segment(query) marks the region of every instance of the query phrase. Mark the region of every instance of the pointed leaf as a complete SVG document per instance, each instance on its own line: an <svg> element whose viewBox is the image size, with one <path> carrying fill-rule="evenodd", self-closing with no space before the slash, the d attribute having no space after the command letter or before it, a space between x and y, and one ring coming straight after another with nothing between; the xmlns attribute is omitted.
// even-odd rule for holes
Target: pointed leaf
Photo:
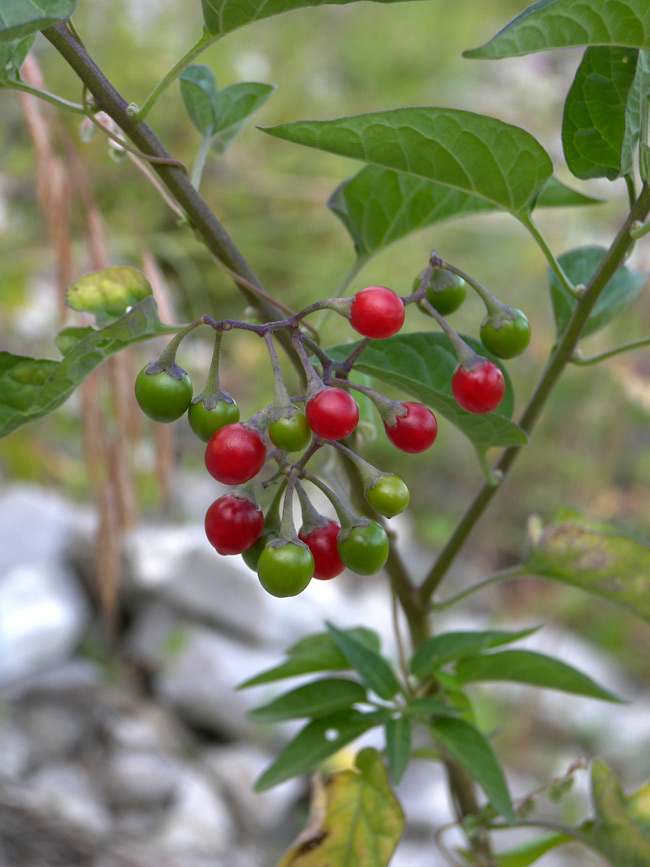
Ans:
<svg viewBox="0 0 650 867"><path fill-rule="evenodd" d="M35 38L35 34L33 34L21 40L6 42L0 41L0 86L3 86L3 82L15 81L20 79L20 70L27 56L33 45Z"/></svg>
<svg viewBox="0 0 650 867"><path fill-rule="evenodd" d="M483 789L495 808L511 824L516 824L516 819L510 796L502 770L489 742L475 726L464 720L444 716L433 723L431 727L434 735L451 755Z"/></svg>
<svg viewBox="0 0 650 867"><path fill-rule="evenodd" d="M317 765L368 730L383 723L391 711L363 713L350 709L321 717L308 723L284 748L269 768L260 776L255 785L255 791L264 791L289 779L315 769Z"/></svg>
<svg viewBox="0 0 650 867"><path fill-rule="evenodd" d="M604 201L578 192L567 186L554 177L551 177L540 193L535 203L535 207L568 207L600 204Z"/></svg>
<svg viewBox="0 0 650 867"><path fill-rule="evenodd" d="M528 867L539 859L545 854L560 845L572 841L572 837L566 834L554 833L531 840L494 855L496 867Z"/></svg>
<svg viewBox="0 0 650 867"><path fill-rule="evenodd" d="M355 370L384 382L398 387L403 394L411 396L430 407L453 424L479 448L525 444L527 439L523 431L510 419L514 404L514 395L507 370L474 339L463 335L463 339L481 355L488 358L501 366L506 385L505 397L496 411L483 415L469 413L458 405L451 392L451 380L458 363L454 350L446 335L438 332L416 332L370 342L355 365ZM345 359L354 349L357 344L352 343L327 349L328 353L337 360Z"/></svg>
<svg viewBox="0 0 650 867"><path fill-rule="evenodd" d="M2 3L0 10L0 42L5 42L20 39L54 24L67 19L73 14L76 6L76 0L9 0Z"/></svg>
<svg viewBox="0 0 650 867"><path fill-rule="evenodd" d="M591 792L596 816L591 833L593 847L611 863L617 867L646 867L650 862L650 839L633 820L628 812L622 792L611 770L602 761L596 760L592 766L591 783Z"/></svg>
<svg viewBox="0 0 650 867"><path fill-rule="evenodd" d="M537 631L541 627L535 627L515 632L497 630L475 631L454 631L433 636L418 647L411 658L409 665L410 670L415 676L420 678L435 671L451 661L476 654L481 651L521 640Z"/></svg>
<svg viewBox="0 0 650 867"><path fill-rule="evenodd" d="M268 99L275 89L275 85L253 82L243 82L230 85L219 91L216 96L215 106L217 122L215 132L219 133L231 127L239 124L262 106Z"/></svg>
<svg viewBox="0 0 650 867"><path fill-rule="evenodd" d="M477 655L465 658L456 665L455 674L463 684L485 681L505 681L521 683L544 688L549 688L611 702L622 702L620 698L600 686L587 675L559 660L534 651L522 650L506 650L494 653Z"/></svg>
<svg viewBox="0 0 650 867"><path fill-rule="evenodd" d="M152 294L152 288L145 276L138 270L129 266L117 266L88 274L78 280L67 290L65 298L67 305L77 312L90 312L95 316L99 324L106 324L124 315L128 309Z"/></svg>
<svg viewBox="0 0 650 867"><path fill-rule="evenodd" d="M287 651L288 660L253 677L238 686L239 689L266 684L279 680L304 674L325 671L349 670L351 666L345 655L341 651L329 633L318 633L300 640ZM380 646L379 636L374 631L361 627L357 627L345 631L372 650L378 651Z"/></svg>
<svg viewBox="0 0 650 867"><path fill-rule="evenodd" d="M216 79L211 68L202 64L195 64L187 67L178 77L182 101L193 124L204 137L210 137L214 132L217 125L217 115L215 104L217 97L217 88Z"/></svg>
<svg viewBox="0 0 650 867"><path fill-rule="evenodd" d="M618 269L599 298L582 333L583 338L601 329L626 310L643 289L648 277L647 273L636 274L624 266ZM587 284L600 264L606 252L605 248L594 246L586 246L566 252L559 257L559 262L567 275L574 285ZM554 273L549 268L549 282L557 335L562 336L578 301L564 289Z"/></svg>
<svg viewBox="0 0 650 867"><path fill-rule="evenodd" d="M336 772L327 778L325 785L317 788L315 798L323 803L313 803L309 826L277 867L387 867L403 831L404 815L400 805L391 789L382 760L376 750L367 747L359 753L356 760L356 769Z"/></svg>
<svg viewBox="0 0 650 867"><path fill-rule="evenodd" d="M621 0L617 3L610 0L541 0L525 10L486 44L476 49L464 52L465 57L481 59L496 59L527 54L552 49L572 46L609 45L633 48L650 48L650 9L646 0Z"/></svg>
<svg viewBox="0 0 650 867"><path fill-rule="evenodd" d="M552 174L552 164L544 148L526 131L491 117L453 109L425 107L397 109L328 121L303 121L266 128L265 132L283 139L440 183L453 189L475 195L491 205L517 214L526 210Z"/></svg>
<svg viewBox="0 0 650 867"><path fill-rule="evenodd" d="M209 34L213 36L223 35L249 23L304 7L321 6L325 1L330 5L344 5L355 0L246 0L201 0L205 27ZM403 0L376 0L376 2L403 2Z"/></svg>
<svg viewBox="0 0 650 867"><path fill-rule="evenodd" d="M278 697L266 705L256 708L247 714L252 721L267 723L300 718L322 716L350 706L355 703L367 701L366 690L358 682L342 678L324 678L299 687Z"/></svg>
<svg viewBox="0 0 650 867"><path fill-rule="evenodd" d="M359 674L366 685L380 697L387 700L391 699L400 689L400 685L390 664L377 652L371 649L344 630L339 630L331 624L326 622L327 627L334 641L351 665Z"/></svg>
<svg viewBox="0 0 650 867"><path fill-rule="evenodd" d="M603 522L595 523L577 512L561 515L557 524L546 527L533 542L532 548L524 565L529 574L552 579L575 586L623 606L650 623L650 544L621 527Z"/></svg>
<svg viewBox="0 0 650 867"><path fill-rule="evenodd" d="M404 713L410 716L442 716L459 713L460 709L439 700L425 697L426 698L412 699L408 700L404 709Z"/></svg>
<svg viewBox="0 0 650 867"><path fill-rule="evenodd" d="M391 778L395 785L399 783L408 764L411 754L411 736L412 732L411 723L407 717L401 716L388 720L385 724L386 755Z"/></svg>

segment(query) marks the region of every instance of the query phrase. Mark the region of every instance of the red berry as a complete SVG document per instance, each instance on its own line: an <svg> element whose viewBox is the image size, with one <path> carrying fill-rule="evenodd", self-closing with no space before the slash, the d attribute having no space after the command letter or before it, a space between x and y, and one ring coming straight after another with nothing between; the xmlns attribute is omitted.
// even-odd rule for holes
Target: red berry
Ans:
<svg viewBox="0 0 650 867"><path fill-rule="evenodd" d="M337 545L338 535L341 528L337 522L328 519L327 525L323 527L316 527L308 535L304 535L302 529L299 535L300 540L307 544L314 558L315 565L314 578L324 580L336 577L346 568L339 557Z"/></svg>
<svg viewBox="0 0 650 867"><path fill-rule="evenodd" d="M423 452L433 444L436 438L438 428L436 419L432 411L423 405L415 402L405 402L401 405L407 409L406 415L398 416L395 424L391 426L385 424L385 430L390 441L399 449L407 453L413 454Z"/></svg>
<svg viewBox="0 0 650 867"><path fill-rule="evenodd" d="M207 537L219 554L226 555L240 554L255 544L262 532L264 521L262 510L246 497L241 497L234 494L228 494L216 500L209 508L205 517L205 529Z"/></svg>
<svg viewBox="0 0 650 867"><path fill-rule="evenodd" d="M205 462L209 473L220 482L230 485L242 484L258 474L265 462L266 456L266 448L262 439L257 431L246 427L244 424L237 422L226 425L215 432L207 444L205 455Z"/></svg>
<svg viewBox="0 0 650 867"><path fill-rule="evenodd" d="M452 391L457 403L468 412L480 414L492 411L501 403L505 390L505 383L503 375L499 367L488 359L481 359L479 365L472 370L459 366L452 377Z"/></svg>
<svg viewBox="0 0 650 867"><path fill-rule="evenodd" d="M365 337L380 339L392 336L400 330L404 322L405 312L402 300L394 291L388 288L379 286L372 286L361 290L355 295L350 311L350 321L354 329Z"/></svg>
<svg viewBox="0 0 650 867"><path fill-rule="evenodd" d="M344 389L336 387L325 387L307 402L305 413L309 426L316 435L329 440L339 440L349 435L356 428L359 418L359 409L353 397Z"/></svg>

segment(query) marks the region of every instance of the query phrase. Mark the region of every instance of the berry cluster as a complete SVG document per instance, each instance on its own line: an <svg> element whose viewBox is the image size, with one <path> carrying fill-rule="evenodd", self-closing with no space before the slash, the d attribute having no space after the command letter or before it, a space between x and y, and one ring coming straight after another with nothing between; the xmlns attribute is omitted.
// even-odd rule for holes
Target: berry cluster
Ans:
<svg viewBox="0 0 650 867"><path fill-rule="evenodd" d="M409 505L409 490L399 477L376 469L341 441L355 432L360 412L352 391L356 390L370 398L381 416L388 439L397 448L409 454L420 454L435 442L438 424L432 411L418 402L397 402L368 387L349 381L350 370L370 339L381 340L397 334L405 322L405 306L413 303L437 320L450 339L459 359L450 387L458 404L472 414L494 411L504 397L504 377L498 365L475 354L441 316L458 308L466 291L457 269L443 263L434 255L410 296L401 297L387 287L369 286L350 298L321 300L286 319L261 325L202 317L175 336L158 359L141 370L135 382L135 394L142 411L157 422L171 422L187 412L192 431L206 443L205 464L211 476L235 489L214 501L205 516L206 536L221 555L241 554L269 593L280 597L297 595L315 578L327 581L347 568L360 575L376 574L385 564L389 554L388 535L379 523L353 513L328 486L306 466L324 445L334 448L353 464L360 477L369 508L387 518L396 516ZM223 334L234 329L252 330L266 341L275 380L274 402L243 423L236 402L219 385L219 357ZM480 330L483 343L495 354L507 358L524 350L529 338L528 322L521 312L501 304L467 275L463 275L484 299L489 313ZM303 318L320 309L331 309L344 316L363 338L344 362L333 361L301 328ZM176 349L191 330L202 324L211 326L216 336L213 358L204 390L195 399L188 374L175 363ZM306 394L289 396L275 351L274 336L283 329L305 375ZM265 515L256 500L254 482L270 460L277 469L260 483L263 488L277 488ZM307 482L321 491L332 505L337 521L317 512L305 488ZM292 513L295 495L302 509L302 526L297 533ZM317 358L322 371L318 373L308 352Z"/></svg>

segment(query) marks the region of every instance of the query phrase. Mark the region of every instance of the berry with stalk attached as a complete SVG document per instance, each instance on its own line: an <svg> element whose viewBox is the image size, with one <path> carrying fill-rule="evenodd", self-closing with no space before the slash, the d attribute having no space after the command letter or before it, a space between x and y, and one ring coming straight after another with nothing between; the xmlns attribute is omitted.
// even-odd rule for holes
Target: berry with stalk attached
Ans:
<svg viewBox="0 0 650 867"><path fill-rule="evenodd" d="M302 592L310 582L314 572L314 559L308 547L302 544L294 542L285 542L281 544L270 542L261 553L257 565L258 577L265 590L272 595L278 597L286 597L295 596Z"/></svg>
<svg viewBox="0 0 650 867"><path fill-rule="evenodd" d="M226 395L228 399L220 398L206 399L200 396L191 403L188 410L188 421L193 432L204 442L208 442L215 432L228 424L239 422L240 415L239 408L233 399Z"/></svg>
<svg viewBox="0 0 650 867"><path fill-rule="evenodd" d="M497 365L486 359L479 359L478 364L471 366L460 365L456 370L452 378L452 392L458 404L470 413L481 414L493 411L502 401L505 391L505 383L503 374Z"/></svg>
<svg viewBox="0 0 650 867"><path fill-rule="evenodd" d="M344 538L339 537L338 550L341 561L352 571L361 575L371 575L381 570L385 564L389 553L389 544L386 532L375 522L370 521L355 525Z"/></svg>
<svg viewBox="0 0 650 867"><path fill-rule="evenodd" d="M511 307L503 307L501 312L495 317L487 316L481 324L480 333L481 341L487 350L499 358L509 359L517 356L524 352L530 341L531 331L528 319L521 310Z"/></svg>
<svg viewBox="0 0 650 867"><path fill-rule="evenodd" d="M352 433L359 421L359 408L353 397L344 389L337 387L325 387L319 391L307 401L305 412L307 421L311 429L316 435L328 440L340 440Z"/></svg>
<svg viewBox="0 0 650 867"><path fill-rule="evenodd" d="M350 310L350 321L353 328L364 337L382 339L395 335L402 327L405 317L404 305L400 297L392 290L386 287L372 286L361 290L354 296Z"/></svg>
<svg viewBox="0 0 650 867"><path fill-rule="evenodd" d="M269 424L268 431L270 439L276 447L288 452L300 451L307 446L311 439L311 430L303 413L296 411L289 417L281 417L276 419Z"/></svg>
<svg viewBox="0 0 650 867"><path fill-rule="evenodd" d="M173 372L159 366L158 362L151 362L140 371L135 382L135 396L141 410L150 418L157 422L170 423L181 417L188 409L192 398L193 390L191 382L186 372L176 365L172 368Z"/></svg>
<svg viewBox="0 0 650 867"><path fill-rule="evenodd" d="M432 411L420 403L414 402L405 402L401 405L407 410L405 415L397 416L394 424L390 425L385 423L386 434L393 445L405 453L415 454L425 451L434 443L438 430L437 421Z"/></svg>
<svg viewBox="0 0 650 867"><path fill-rule="evenodd" d="M458 276L450 271L438 269L431 275L427 288L427 299L431 305L440 315L445 316L454 312L462 305L466 296L466 286L464 281ZM413 291L417 291L425 274L420 274L413 283Z"/></svg>
<svg viewBox="0 0 650 867"><path fill-rule="evenodd" d="M226 555L240 554L249 549L256 543L262 533L264 521L262 510L246 496L240 496L234 493L230 493L221 497L211 504L207 511L205 518L205 529L207 538L219 554Z"/></svg>
<svg viewBox="0 0 650 867"><path fill-rule="evenodd" d="M366 490L365 495L368 502L375 511L388 518L398 515L408 507L410 500L409 490L404 482L397 475L387 474L380 476L374 486Z"/></svg>
<svg viewBox="0 0 650 867"><path fill-rule="evenodd" d="M209 473L217 480L228 485L238 485L250 480L260 472L266 460L266 447L258 431L247 427L240 422L229 424L219 429L211 438L207 445L205 455L205 463Z"/></svg>
<svg viewBox="0 0 650 867"><path fill-rule="evenodd" d="M300 540L308 546L313 556L315 565L313 578L327 580L336 577L343 571L345 567L339 556L337 545L338 537L341 527L337 522L328 519L326 526L314 527L306 536L301 529L299 536Z"/></svg>

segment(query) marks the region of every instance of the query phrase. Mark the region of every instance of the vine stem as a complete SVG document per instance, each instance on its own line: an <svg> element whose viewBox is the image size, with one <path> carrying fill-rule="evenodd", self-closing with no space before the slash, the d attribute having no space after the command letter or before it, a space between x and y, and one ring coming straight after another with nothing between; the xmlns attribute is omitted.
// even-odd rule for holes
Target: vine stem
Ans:
<svg viewBox="0 0 650 867"><path fill-rule="evenodd" d="M533 220L531 214L527 213L519 218L521 223L529 232L538 245L561 284L572 296L576 297L576 288L569 279L548 244L545 238Z"/></svg>
<svg viewBox="0 0 650 867"><path fill-rule="evenodd" d="M27 93L56 106L83 116L87 116L84 106L70 101L35 86L26 83L22 81L13 81L9 79L4 83L7 87Z"/></svg>

